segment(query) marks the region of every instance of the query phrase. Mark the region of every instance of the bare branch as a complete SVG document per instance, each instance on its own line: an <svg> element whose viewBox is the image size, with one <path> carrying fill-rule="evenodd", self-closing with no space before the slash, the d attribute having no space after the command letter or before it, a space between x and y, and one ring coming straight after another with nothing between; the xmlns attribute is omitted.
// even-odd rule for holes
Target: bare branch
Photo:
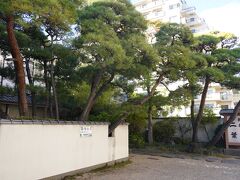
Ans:
<svg viewBox="0 0 240 180"><path fill-rule="evenodd" d="M170 90L166 84L167 83L162 82L160 83L170 92L174 92Z"/></svg>

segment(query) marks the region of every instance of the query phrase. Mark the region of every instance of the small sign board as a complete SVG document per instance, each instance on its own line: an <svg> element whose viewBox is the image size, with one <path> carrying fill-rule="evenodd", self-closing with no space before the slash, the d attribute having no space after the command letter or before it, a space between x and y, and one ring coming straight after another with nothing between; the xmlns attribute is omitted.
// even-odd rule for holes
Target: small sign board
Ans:
<svg viewBox="0 0 240 180"><path fill-rule="evenodd" d="M92 137L92 127L90 126L84 126L80 127L80 137Z"/></svg>
<svg viewBox="0 0 240 180"><path fill-rule="evenodd" d="M236 118L230 125L227 132L228 139L228 143L231 144L237 144L239 143L240 145L240 116L237 116Z"/></svg>
<svg viewBox="0 0 240 180"><path fill-rule="evenodd" d="M238 112L236 117L235 119L226 130L225 133L225 140L227 150L231 145L231 147L240 148L240 112ZM225 109L220 111L220 115L223 115L224 117L224 122L227 122L231 115L232 115L234 110L232 109Z"/></svg>

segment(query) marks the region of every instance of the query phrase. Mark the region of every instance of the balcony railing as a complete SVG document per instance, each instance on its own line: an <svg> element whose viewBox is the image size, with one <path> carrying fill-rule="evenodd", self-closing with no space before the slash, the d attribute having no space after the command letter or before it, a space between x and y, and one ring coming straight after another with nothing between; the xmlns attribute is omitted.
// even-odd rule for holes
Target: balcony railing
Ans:
<svg viewBox="0 0 240 180"><path fill-rule="evenodd" d="M149 2L151 3L147 3L143 8L141 5L137 6L136 7L137 10L143 13L146 12L155 10L159 9L163 9L162 8L163 3L161 2Z"/></svg>
<svg viewBox="0 0 240 180"><path fill-rule="evenodd" d="M214 93L210 93L212 94L208 94L206 100L219 101L232 101L233 99L233 95L231 94L226 94ZM199 100L201 99L201 95L199 95L194 99Z"/></svg>
<svg viewBox="0 0 240 180"><path fill-rule="evenodd" d="M181 13L184 15L186 15L191 14L196 12L196 8L194 7L190 7L182 9Z"/></svg>

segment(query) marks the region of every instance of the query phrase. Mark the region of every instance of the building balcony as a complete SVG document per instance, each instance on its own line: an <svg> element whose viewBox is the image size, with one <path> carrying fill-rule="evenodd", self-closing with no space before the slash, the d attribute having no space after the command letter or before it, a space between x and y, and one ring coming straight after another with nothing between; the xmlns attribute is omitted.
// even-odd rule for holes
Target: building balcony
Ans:
<svg viewBox="0 0 240 180"><path fill-rule="evenodd" d="M135 1L131 3L135 6L139 6L144 4L148 4L152 2L151 0L135 0Z"/></svg>
<svg viewBox="0 0 240 180"><path fill-rule="evenodd" d="M235 101L239 101L240 97L240 94L233 94L233 100Z"/></svg>
<svg viewBox="0 0 240 180"><path fill-rule="evenodd" d="M149 13L148 14L144 16L147 20L152 20L152 21L161 19L162 21L165 15L165 12L161 11L163 12L157 12L153 13L155 12Z"/></svg>
<svg viewBox="0 0 240 180"><path fill-rule="evenodd" d="M220 100L223 101L233 101L233 95L220 95Z"/></svg>
<svg viewBox="0 0 240 180"><path fill-rule="evenodd" d="M136 6L136 8L139 12L144 13L152 11L159 9L162 9L162 3L158 2L159 3L155 3L151 2L153 3L148 3L144 6L139 5L141 6Z"/></svg>
<svg viewBox="0 0 240 180"><path fill-rule="evenodd" d="M186 24L191 27L194 27L201 26L205 23L204 22L203 20L199 18L195 18L195 19L190 21L186 21Z"/></svg>
<svg viewBox="0 0 240 180"><path fill-rule="evenodd" d="M187 16L191 14L196 14L196 8L194 7L190 7L182 9L181 13L183 17L184 16Z"/></svg>
<svg viewBox="0 0 240 180"><path fill-rule="evenodd" d="M228 94L214 93L210 93L212 94L208 94L206 100L207 101L216 101L220 102L218 101L225 102L230 102L234 100L232 99L234 99L232 94ZM195 102L196 100L197 102L201 100L201 95L200 95L196 96Z"/></svg>

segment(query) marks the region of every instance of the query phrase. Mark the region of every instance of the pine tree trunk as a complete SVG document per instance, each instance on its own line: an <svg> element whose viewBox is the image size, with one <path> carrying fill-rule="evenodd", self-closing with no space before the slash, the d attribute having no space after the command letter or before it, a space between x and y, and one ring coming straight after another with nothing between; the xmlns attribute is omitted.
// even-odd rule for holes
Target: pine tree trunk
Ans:
<svg viewBox="0 0 240 180"><path fill-rule="evenodd" d="M158 86L159 86L163 79L164 75L165 74L161 74L155 82L155 83L148 94L139 101L137 101L137 102L133 104L136 105L142 105L148 101L154 94L155 93ZM109 127L109 134L112 134L115 128L116 128L122 123L123 123L130 113L129 112L125 112L119 119L112 123Z"/></svg>
<svg viewBox="0 0 240 180"><path fill-rule="evenodd" d="M95 102L97 94L98 88L99 85L102 78L102 71L101 71L95 75L92 80L91 91L88 98L87 103L87 104L84 109L82 113L81 112L80 121L87 121L89 117L90 112Z"/></svg>
<svg viewBox="0 0 240 180"><path fill-rule="evenodd" d="M49 85L48 93L49 95L49 110L50 116L51 118L55 118L53 110L53 102L52 91L52 87L50 83Z"/></svg>
<svg viewBox="0 0 240 180"><path fill-rule="evenodd" d="M54 76L54 71L53 67L54 69L53 63L53 59L51 62L51 67L50 71L51 81L52 86L53 94L55 109L55 116L56 120L59 120L59 113L58 100L57 96L56 87Z"/></svg>
<svg viewBox="0 0 240 180"><path fill-rule="evenodd" d="M153 134L152 119L152 110L153 106L152 103L152 99L150 98L148 102L148 142L150 145L153 144ZM151 92L150 85L147 86L147 92L149 96Z"/></svg>
<svg viewBox="0 0 240 180"><path fill-rule="evenodd" d="M14 62L17 80L18 95L19 103L18 101L19 107L19 115L22 116L28 116L28 106L27 101L26 90L25 75L23 61L16 37L15 38L14 29L14 18L12 15L8 15L7 18L7 29L8 39L11 51L12 57L13 57L15 62Z"/></svg>
<svg viewBox="0 0 240 180"><path fill-rule="evenodd" d="M149 103L148 112L148 142L150 145L153 144L153 134L152 119L152 105L153 104Z"/></svg>
<svg viewBox="0 0 240 180"><path fill-rule="evenodd" d="M208 140L209 143L210 139L210 138L206 125L204 123L203 128L204 126L204 130L207 136Z"/></svg>
<svg viewBox="0 0 240 180"><path fill-rule="evenodd" d="M205 78L205 82L201 98L200 105L197 116L198 117L194 118L194 100L192 100L191 105L191 110L192 128L192 142L189 147L189 152L194 152L196 150L198 143L198 132L199 126L203 116L204 106L205 108L205 103L207 95L208 89L210 83L210 79L208 76Z"/></svg>
<svg viewBox="0 0 240 180"><path fill-rule="evenodd" d="M193 129L192 140L193 145L194 144L198 142L198 131L199 125L196 121L193 125Z"/></svg>
<svg viewBox="0 0 240 180"><path fill-rule="evenodd" d="M192 132L192 140L197 137L193 137L194 134L198 134L196 132L196 130L194 130L195 116L194 112L194 108L195 104L194 97L192 97L191 104L191 108L190 106L191 112L191 118ZM191 149L190 151L192 151Z"/></svg>
<svg viewBox="0 0 240 180"><path fill-rule="evenodd" d="M91 93L88 99L87 104L85 107L85 108L80 117L80 121L88 121L90 112L91 112L92 108L94 104L94 100L95 96L94 93Z"/></svg>
<svg viewBox="0 0 240 180"><path fill-rule="evenodd" d="M44 78L45 86L46 96L44 114L44 115L46 119L49 115L49 95L50 97L49 93L49 89L48 74L47 65L47 61L44 61L44 67L43 65L44 69Z"/></svg>
<svg viewBox="0 0 240 180"><path fill-rule="evenodd" d="M204 107L205 107L205 103L207 95L208 89L210 82L210 81L209 77L206 77L205 80L205 82L201 98L199 110L196 118L193 123L193 130L192 139L192 143L194 143L194 144L198 142L198 131L199 125L202 119L203 115Z"/></svg>
<svg viewBox="0 0 240 180"><path fill-rule="evenodd" d="M135 105L142 105L148 101L153 95L154 97L154 93L155 93L158 86L159 86L163 79L164 74L160 75L159 76L152 88L150 89L148 95L147 95L141 99L142 100L136 102Z"/></svg>
<svg viewBox="0 0 240 180"><path fill-rule="evenodd" d="M194 97L192 97L191 104L191 108L190 106L191 112L191 120L192 126L193 128L194 118L195 120L194 112L194 108L195 104Z"/></svg>
<svg viewBox="0 0 240 180"><path fill-rule="evenodd" d="M34 86L34 82L30 71L30 67L29 63L30 63L29 59L26 59L26 63L25 61L26 66L26 70L29 83L33 88ZM35 96L36 94L34 90L31 90L31 96L32 112L32 117L34 118L36 115L36 107Z"/></svg>

